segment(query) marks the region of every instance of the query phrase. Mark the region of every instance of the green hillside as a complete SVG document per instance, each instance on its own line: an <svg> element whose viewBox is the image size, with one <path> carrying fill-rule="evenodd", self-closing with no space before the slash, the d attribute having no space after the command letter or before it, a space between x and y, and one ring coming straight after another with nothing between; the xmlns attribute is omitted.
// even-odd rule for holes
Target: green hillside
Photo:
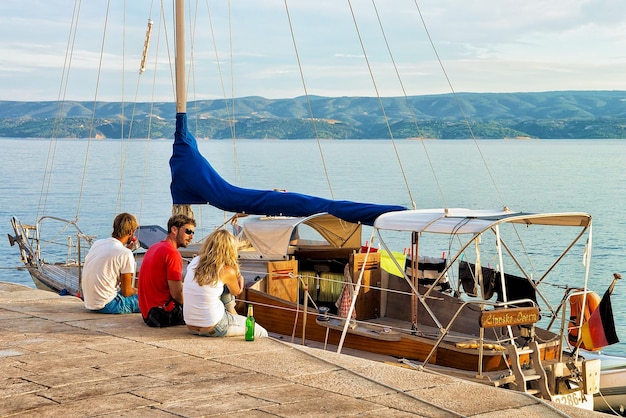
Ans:
<svg viewBox="0 0 626 418"><path fill-rule="evenodd" d="M188 103L189 125L198 138L224 139L232 137L232 131L239 138L262 139L266 138L289 139L316 138L341 139L374 139L389 138L390 129L395 138L412 138L455 139L471 137L470 128L476 138L491 139L518 137L562 139L626 138L626 91L563 91L532 93L467 93L403 97L390 97L379 100L373 97L309 97L313 118L309 112L309 105L305 97L289 99L268 99L260 97L245 97L226 102L222 100L207 100ZM0 137L51 137L53 130L60 132L54 136L70 138L98 137L103 138L173 138L175 103L125 103L122 110L122 103L64 102L60 122L55 125L55 113L59 107L56 102L32 102L0 101ZM380 104L384 106L385 121Z"/></svg>

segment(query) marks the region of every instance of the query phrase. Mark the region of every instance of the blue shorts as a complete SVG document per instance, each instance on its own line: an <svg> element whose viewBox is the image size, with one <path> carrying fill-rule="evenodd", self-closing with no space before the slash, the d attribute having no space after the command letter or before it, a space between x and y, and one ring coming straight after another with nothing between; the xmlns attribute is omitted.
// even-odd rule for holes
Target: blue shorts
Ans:
<svg viewBox="0 0 626 418"><path fill-rule="evenodd" d="M99 313L112 314L120 314L139 313L140 311L138 303L138 299L137 294L130 296L126 297L118 293L114 299L107 303L104 307L99 310L93 311Z"/></svg>
<svg viewBox="0 0 626 418"><path fill-rule="evenodd" d="M208 337L222 337L226 336L228 330L231 324L236 324L237 322L234 315L226 311L222 319L218 323L213 326L213 330L209 332L201 332L189 331L193 334Z"/></svg>

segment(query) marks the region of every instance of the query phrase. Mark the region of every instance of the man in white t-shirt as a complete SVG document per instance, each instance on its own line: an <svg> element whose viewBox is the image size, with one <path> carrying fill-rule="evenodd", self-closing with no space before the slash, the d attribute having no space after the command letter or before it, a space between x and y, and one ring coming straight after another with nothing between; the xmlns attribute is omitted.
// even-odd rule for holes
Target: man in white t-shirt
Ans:
<svg viewBox="0 0 626 418"><path fill-rule="evenodd" d="M136 313L140 312L138 304L137 291L133 286L133 278L136 268L135 260L131 250L134 246L136 241L134 235L139 223L133 215L126 213L121 213L114 218L112 236L109 238L97 240L91 247L85 259L82 274L82 289L85 308L94 312L116 314Z"/></svg>

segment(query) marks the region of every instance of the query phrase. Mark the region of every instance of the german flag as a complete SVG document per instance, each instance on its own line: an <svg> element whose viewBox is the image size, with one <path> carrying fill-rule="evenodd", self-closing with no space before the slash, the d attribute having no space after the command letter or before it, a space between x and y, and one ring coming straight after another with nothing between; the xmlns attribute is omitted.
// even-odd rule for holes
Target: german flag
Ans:
<svg viewBox="0 0 626 418"><path fill-rule="evenodd" d="M597 308L593 311L588 320L581 326L581 337L580 348L591 351L596 351L603 347L619 342L615 327L611 301L611 294L617 277L604 294Z"/></svg>

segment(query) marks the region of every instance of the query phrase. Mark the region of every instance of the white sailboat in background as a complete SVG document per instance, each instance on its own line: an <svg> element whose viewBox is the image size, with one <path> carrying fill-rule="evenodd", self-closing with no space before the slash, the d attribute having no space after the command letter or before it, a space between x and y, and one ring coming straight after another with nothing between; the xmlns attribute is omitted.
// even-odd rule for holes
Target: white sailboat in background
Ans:
<svg viewBox="0 0 626 418"><path fill-rule="evenodd" d="M255 316L269 331L303 341L315 341L341 349L347 347L400 358L412 364L434 367L455 375L540 396L545 399L591 409L594 397L600 389L600 359L582 359L578 350L583 333L583 321L570 321L569 316L582 317L569 308L571 298L582 294L582 307L586 306L591 259L592 217L584 212L524 213L508 209L476 210L453 208L424 209L323 198L290 192L241 188L224 180L201 153L188 125L186 71L184 1L175 0L176 112L176 131L170 165L172 175L171 192L174 211L192 213L190 205L209 205L228 214L246 246L241 249L240 258L247 286L241 303L254 303ZM18 245L23 263L37 285L74 295L80 295L80 266L93 238L77 227L77 221L44 215L28 225L13 217L10 243ZM534 233L548 228L573 230L559 245L528 241L550 235ZM160 238L162 228L147 225L138 234L144 248ZM575 277L559 277L559 264L583 259L585 263ZM43 249L61 238L63 261L50 261ZM61 231L45 236L43 226L53 221L62 223ZM203 26L192 17L193 55L200 55L194 30ZM368 242L380 243L377 248L364 244L363 225L373 227ZM393 251L388 242L403 242L408 251ZM153 26L149 24L144 49L146 55ZM185 257L193 257L196 246L182 251ZM574 345L568 346L566 337L574 332ZM556 296L544 287L561 289ZM311 123L315 124L315 114L309 106ZM233 111L231 124L235 128L237 116ZM159 18L157 28L168 28ZM372 191L364 190L363 197L370 196ZM143 55L142 69L149 57Z"/></svg>

